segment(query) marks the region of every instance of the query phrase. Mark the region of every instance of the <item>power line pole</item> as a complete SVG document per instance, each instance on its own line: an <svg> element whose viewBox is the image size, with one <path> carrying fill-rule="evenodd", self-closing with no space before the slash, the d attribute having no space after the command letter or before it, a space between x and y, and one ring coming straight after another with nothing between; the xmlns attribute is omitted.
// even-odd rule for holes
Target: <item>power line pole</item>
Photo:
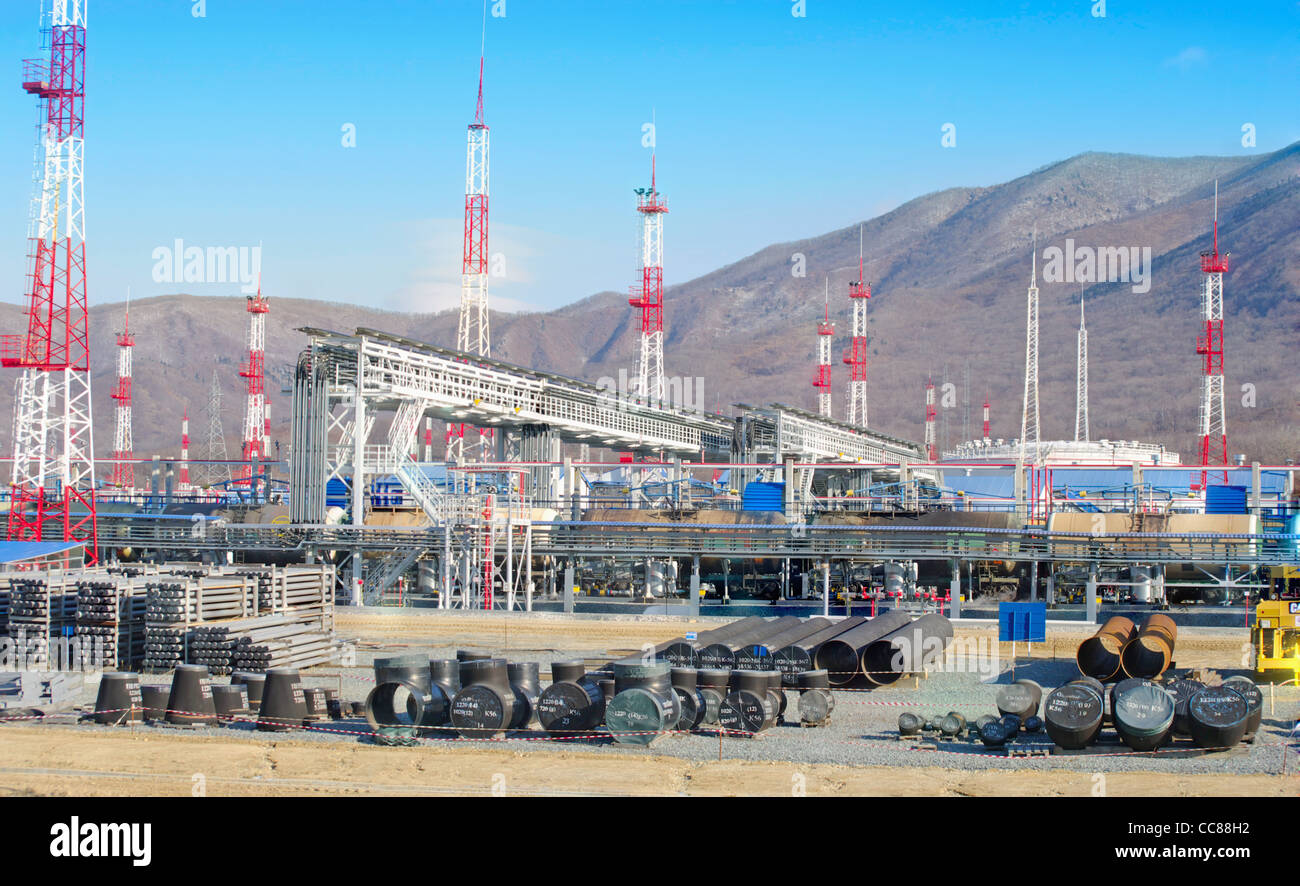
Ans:
<svg viewBox="0 0 1300 886"><path fill-rule="evenodd" d="M214 485L221 482L229 482L232 478L222 421L222 398L219 371L213 368L208 405L208 423L207 466L206 477L208 485Z"/></svg>

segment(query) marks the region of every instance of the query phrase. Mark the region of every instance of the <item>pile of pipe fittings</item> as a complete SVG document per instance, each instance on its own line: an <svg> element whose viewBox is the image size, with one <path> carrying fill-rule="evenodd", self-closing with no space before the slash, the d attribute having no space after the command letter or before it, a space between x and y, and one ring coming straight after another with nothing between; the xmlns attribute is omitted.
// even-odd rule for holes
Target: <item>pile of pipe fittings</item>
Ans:
<svg viewBox="0 0 1300 886"><path fill-rule="evenodd" d="M375 734L395 730L418 734L454 731L465 737L485 738L497 736L509 730L525 729L537 720L539 694L539 666L533 662L514 663L487 655L458 650L456 659L431 659L421 654L374 660L375 685L364 703L365 718Z"/></svg>
<svg viewBox="0 0 1300 886"><path fill-rule="evenodd" d="M412 735L445 732L476 739L493 738L538 726L554 738L573 739L608 736L620 743L647 746L663 736L711 725L745 734L754 734L775 725L786 708L778 671L736 671L677 668L660 661L617 661L589 671L582 659L551 662L551 684L540 688L539 665L461 651L456 660L431 660L415 656L375 660L376 684L366 701L366 717L373 731L406 730Z"/></svg>
<svg viewBox="0 0 1300 886"><path fill-rule="evenodd" d="M982 742L986 747L1001 748L1017 739L1022 733L1033 734L1041 732L1045 726L1038 714L1043 695L1043 688L1033 680L1022 679L1001 688L996 695L997 715L984 714L971 721L955 710L929 719L910 712L902 713L898 719L898 729L900 737L914 737L928 731L940 739L957 740L964 736L973 742Z"/></svg>
<svg viewBox="0 0 1300 886"><path fill-rule="evenodd" d="M93 713L88 719L103 725L122 725L144 723L183 727L216 726L237 723L254 723L260 731L285 731L309 726L315 721L361 714L360 703L345 706L335 688L304 688L297 668L273 668L265 672L234 672L228 684L214 684L206 665L182 664L176 667L170 685L141 685L139 674L127 672L106 672L102 675Z"/></svg>
<svg viewBox="0 0 1300 886"><path fill-rule="evenodd" d="M891 684L907 673L914 673L939 665L954 633L949 619L933 613L914 620L902 610L887 610L871 620L860 616L834 621L820 617L801 619L791 616L769 620L754 615L691 638L679 637L655 647L656 658L678 667L699 668L699 685L707 701L714 698L719 716L722 701L737 688L733 672L778 672L782 689L798 689L800 722L807 727L827 725L834 707L832 688L872 688ZM765 720L752 697L739 704L748 714L730 714L746 726L736 731L753 734ZM701 723L731 728L713 717L711 708ZM778 703L778 721L783 717L784 704Z"/></svg>
<svg viewBox="0 0 1300 886"><path fill-rule="evenodd" d="M1020 680L999 689L996 702L999 715L984 714L970 721L961 713L954 711L928 719L907 711L898 717L898 734L903 737L914 737L928 731L941 739L956 740L964 736L974 742L981 742L988 747L1000 748L1015 740L1023 733L1033 734L1043 731L1043 721L1037 715L1042 696L1042 687L1031 680Z"/></svg>
<svg viewBox="0 0 1300 886"><path fill-rule="evenodd" d="M608 666L613 677L612 694L606 704L604 725L607 732L619 743L648 745L667 734L688 732L708 728L730 735L754 736L783 722L787 701L780 670L673 667L666 661L643 662L621 661Z"/></svg>
<svg viewBox="0 0 1300 886"><path fill-rule="evenodd" d="M1096 743L1105 726L1111 726L1125 745L1134 751L1149 751L1168 745L1187 744L1206 750L1227 750L1243 741L1252 741L1262 721L1263 694L1249 677L1235 676L1212 686L1187 678L1161 681L1132 677L1107 685L1091 677L1083 677L1053 691L1044 704L1044 719L1048 733L1059 747L1076 751Z"/></svg>
<svg viewBox="0 0 1300 886"><path fill-rule="evenodd" d="M1119 742L1131 750L1141 752L1182 745L1208 750L1227 750L1244 741L1252 741L1262 722L1263 694L1248 677L1236 676L1212 686L1187 678L1159 682L1143 678L1126 678L1109 685L1084 675L1046 694L1036 681L1021 679L1000 688L996 696L997 716L986 714L969 724L956 712L929 720L908 712L900 715L898 725L900 736L916 736L928 730L953 739L967 731L969 739L998 750L1017 740L1021 734L1045 732L1059 750L1080 751L1105 740L1104 729L1110 726Z"/></svg>
<svg viewBox="0 0 1300 886"><path fill-rule="evenodd" d="M1135 750L1150 750L1174 740L1190 738L1196 747L1207 749L1227 749L1253 737L1262 719L1262 693L1251 679L1240 675L1212 686L1187 678L1171 678L1168 672L1172 665L1178 629L1172 618L1161 613L1152 613L1139 627L1123 616L1110 617L1095 635L1081 642L1075 658L1083 678L1057 690L1049 698L1045 714L1050 732L1061 747L1071 749L1084 748L1094 741L1104 725L1112 725L1126 745Z"/></svg>
<svg viewBox="0 0 1300 886"><path fill-rule="evenodd" d="M542 690L536 662L513 663L490 655L459 651L456 659L431 660L419 655L375 660L375 685L365 703L365 716L374 733L400 729L412 735L446 732L469 738L492 738L537 726L556 739L608 736L620 743L646 746L669 734L708 729L729 735L755 736L784 721L788 703L786 688L799 690L799 718L805 726L827 725L835 705L828 671L810 667L823 640L867 622L860 618L843 627L823 618L802 620L792 616L770 620L759 617L746 618L691 638L678 638L655 647L654 654L614 661L589 669L583 660L553 661L550 666L551 684ZM887 622L890 630L912 622L904 615ZM778 667L778 655L786 650L786 667Z"/></svg>
<svg viewBox="0 0 1300 886"><path fill-rule="evenodd" d="M1161 613L1153 613L1145 620L1140 629L1129 619L1122 616L1111 617L1093 636L1084 640L1077 649L1076 660L1080 673L1104 683L1118 680L1122 677L1155 680L1172 666L1177 633L1176 624L1170 617Z"/></svg>

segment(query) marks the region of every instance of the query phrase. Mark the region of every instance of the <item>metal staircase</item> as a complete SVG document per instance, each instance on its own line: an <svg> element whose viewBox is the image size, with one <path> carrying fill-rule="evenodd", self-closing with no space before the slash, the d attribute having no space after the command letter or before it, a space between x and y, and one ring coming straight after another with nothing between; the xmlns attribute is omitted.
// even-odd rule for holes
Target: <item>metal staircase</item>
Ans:
<svg viewBox="0 0 1300 886"><path fill-rule="evenodd" d="M425 552L419 548L404 552L398 552L386 557L374 568L367 570L362 590L364 605L375 605L386 590L394 584L420 557Z"/></svg>
<svg viewBox="0 0 1300 886"><path fill-rule="evenodd" d="M394 474L402 484L405 491L411 495L435 525L445 525L448 519L447 497L410 456L409 453L394 451L392 455L395 462Z"/></svg>

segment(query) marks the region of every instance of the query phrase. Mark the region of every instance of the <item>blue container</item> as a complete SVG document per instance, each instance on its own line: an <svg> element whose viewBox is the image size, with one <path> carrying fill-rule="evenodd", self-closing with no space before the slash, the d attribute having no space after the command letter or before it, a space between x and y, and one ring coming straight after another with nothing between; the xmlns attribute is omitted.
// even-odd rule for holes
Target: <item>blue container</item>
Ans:
<svg viewBox="0 0 1300 886"><path fill-rule="evenodd" d="M1046 642L1046 602L1001 602L999 606L998 618L999 624L999 640L1003 642Z"/></svg>
<svg viewBox="0 0 1300 886"><path fill-rule="evenodd" d="M349 506L350 492L349 484L340 478L334 478L327 481L326 494L326 506L346 508Z"/></svg>
<svg viewBox="0 0 1300 886"><path fill-rule="evenodd" d="M742 506L744 510L783 512L785 484L772 482L754 481L746 485L742 494Z"/></svg>
<svg viewBox="0 0 1300 886"><path fill-rule="evenodd" d="M1206 514L1247 514L1247 497L1248 491L1246 486L1222 485L1208 485L1206 491Z"/></svg>

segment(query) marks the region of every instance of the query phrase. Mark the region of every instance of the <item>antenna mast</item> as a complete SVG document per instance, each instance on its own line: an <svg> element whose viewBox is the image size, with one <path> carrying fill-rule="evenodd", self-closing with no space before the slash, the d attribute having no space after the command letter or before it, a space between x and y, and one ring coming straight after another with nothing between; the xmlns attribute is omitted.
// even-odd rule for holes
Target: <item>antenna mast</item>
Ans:
<svg viewBox="0 0 1300 886"><path fill-rule="evenodd" d="M1081 283L1080 290L1080 323L1077 340L1077 380L1075 441L1087 442L1090 438L1088 407L1088 335L1085 322L1084 303L1084 290Z"/></svg>
<svg viewBox="0 0 1300 886"><path fill-rule="evenodd" d="M116 385L109 395L115 402L115 429L113 455L113 467L109 483L118 488L129 490L135 488L135 473L133 457L132 412L132 355L135 342L129 328L129 306L130 296L128 288L127 305L123 330L117 337L118 354Z"/></svg>
<svg viewBox="0 0 1300 886"><path fill-rule="evenodd" d="M834 333L834 325L829 319L829 277L826 281L824 319L817 325L818 343L818 368L812 385L818 391L819 414L824 417L832 418L831 346Z"/></svg>
<svg viewBox="0 0 1300 886"><path fill-rule="evenodd" d="M860 224L859 279L849 283L849 294L853 308L852 334L850 348L843 356L843 362L850 366L850 378L847 394L846 423L865 428L868 423L867 400L867 365L866 306L872 294L871 283L864 282L863 229Z"/></svg>
<svg viewBox="0 0 1300 886"><path fill-rule="evenodd" d="M927 457L927 461L934 463L938 461L938 455L936 439L936 416L935 387L931 378L927 378L926 392L925 396L926 412L924 435L924 440Z"/></svg>
<svg viewBox="0 0 1300 886"><path fill-rule="evenodd" d="M219 371L214 368L212 375L208 405L208 424L209 428L207 450L207 482L210 486L230 481L232 477L222 419L222 398Z"/></svg>
<svg viewBox="0 0 1300 886"><path fill-rule="evenodd" d="M462 280L457 349L476 356L487 357L491 355L488 280L489 240L489 127L485 124L483 96L486 20L486 4L485 0L481 41L480 66L475 118L467 130L466 179L462 265ZM463 461L466 424L448 424L446 440L446 458L450 461ZM479 429L481 460L491 459L492 429Z"/></svg>
<svg viewBox="0 0 1300 886"><path fill-rule="evenodd" d="M48 16L48 58L25 61L22 88L40 101L36 187L32 202L26 333L0 339L0 365L21 369L15 400L11 504L6 535L11 540L61 539L84 543L87 566L98 560L84 225L84 136L86 0L55 0Z"/></svg>
<svg viewBox="0 0 1300 886"><path fill-rule="evenodd" d="M1200 460L1202 467L1201 488L1205 490L1208 480L1208 465L1228 465L1228 454L1224 400L1223 276L1229 269L1228 253L1219 254L1217 237L1218 183L1216 179L1214 203L1213 242L1212 252L1201 252L1201 268L1204 274L1202 296L1202 314L1203 330L1197 339L1196 352L1202 359L1202 388L1199 414ZM1226 470L1223 474L1223 483L1227 482Z"/></svg>
<svg viewBox="0 0 1300 886"><path fill-rule="evenodd" d="M1036 280L1036 230L1033 243L1031 281L1027 293L1026 356L1023 410L1020 440L1020 458L1037 464L1040 437L1038 372L1039 340L1039 292Z"/></svg>
<svg viewBox="0 0 1300 886"><path fill-rule="evenodd" d="M263 296L259 280L257 295L247 297L246 310L249 314L248 359L240 368L239 375L246 380L246 406L242 440L241 463L236 480L252 482L253 460L256 456L264 465L269 447L269 422L265 389L265 319L269 309L268 300Z"/></svg>
<svg viewBox="0 0 1300 886"><path fill-rule="evenodd" d="M190 444L188 410L187 403L184 408L182 423L181 452L179 470L179 484L182 489L190 488L189 463L189 448Z"/></svg>
<svg viewBox="0 0 1300 886"><path fill-rule="evenodd" d="M649 188L634 189L638 199L637 212L641 215L640 238L641 283L630 288L629 305L640 310L640 336L637 375L637 394L648 401L661 402L665 395L663 352L664 309L663 300L663 216L668 213L667 200L657 191L656 170L656 150L652 150L652 174ZM657 127L654 134L657 149Z"/></svg>

